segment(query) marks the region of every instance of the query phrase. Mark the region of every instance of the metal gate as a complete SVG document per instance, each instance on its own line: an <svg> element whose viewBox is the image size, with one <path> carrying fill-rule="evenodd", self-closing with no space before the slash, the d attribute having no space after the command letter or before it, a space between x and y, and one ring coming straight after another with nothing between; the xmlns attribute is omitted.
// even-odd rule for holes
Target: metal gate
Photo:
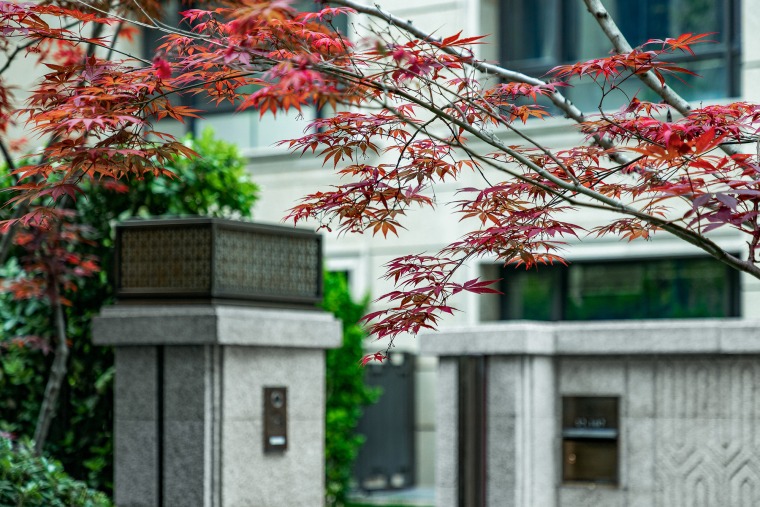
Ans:
<svg viewBox="0 0 760 507"><path fill-rule="evenodd" d="M382 393L377 403L364 409L364 413L356 431L365 436L365 442L360 451L355 466L354 474L358 488L366 491L410 488L415 482L414 396L415 390L414 374L415 356L407 353L392 353L389 359L383 363L371 363L367 365L366 382L369 386L382 388Z"/></svg>

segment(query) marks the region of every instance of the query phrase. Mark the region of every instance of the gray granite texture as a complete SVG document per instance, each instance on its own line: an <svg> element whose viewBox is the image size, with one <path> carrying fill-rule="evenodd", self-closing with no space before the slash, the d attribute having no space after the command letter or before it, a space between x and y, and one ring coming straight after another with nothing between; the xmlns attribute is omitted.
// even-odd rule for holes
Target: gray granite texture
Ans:
<svg viewBox="0 0 760 507"><path fill-rule="evenodd" d="M458 419L459 415L457 398L458 384L458 367L456 359L448 358L442 358L439 363L436 396L436 417L439 424L436 428L436 461L435 465L436 487L436 507L456 507L458 503L458 476L457 441ZM445 424L439 425L442 420Z"/></svg>
<svg viewBox="0 0 760 507"><path fill-rule="evenodd" d="M487 355L487 407L486 486L488 506L615 506L626 507L749 506L760 505L760 342L760 321L724 320L637 321L592 323L503 323L448 330L421 337L422 353L441 357L438 421L438 451L445 461L436 483L447 506L457 497L457 484L449 478L457 466L457 406L451 395L457 355ZM619 397L618 484L567 483L562 480L562 396L610 396Z"/></svg>
<svg viewBox="0 0 760 507"><path fill-rule="evenodd" d="M114 416L114 495L116 504L121 507L151 507L157 505L159 500L159 456L158 395L157 347L134 347L123 349L117 349L115 353L115 366L118 373L115 377L114 395L115 399Z"/></svg>
<svg viewBox="0 0 760 507"><path fill-rule="evenodd" d="M319 311L263 308L226 305L199 305L117 305L103 309L100 315L93 320L93 332L95 343L105 345L195 345L210 344L318 348L334 348L340 345L340 323L330 314Z"/></svg>
<svg viewBox="0 0 760 507"><path fill-rule="evenodd" d="M235 306L119 306L105 309L94 325L95 343L114 345L116 358L115 415L115 498L118 507L294 507L322 505L324 492L324 416L325 394L324 348L340 345L341 324L329 315L316 311L263 309ZM264 387L286 387L288 391L288 449L282 453L263 453L263 391Z"/></svg>
<svg viewBox="0 0 760 507"><path fill-rule="evenodd" d="M225 347L223 383L225 388L222 406L224 417L222 424L222 452L225 464L222 475L224 506L242 507L253 505L264 507L319 505L323 502L324 458L324 415L325 393L323 352L314 350L273 348L262 349L247 347ZM263 430L261 417L263 388L269 386L288 386L288 450L281 454L263 452Z"/></svg>
<svg viewBox="0 0 760 507"><path fill-rule="evenodd" d="M719 319L669 320L663 319L647 321L566 322L552 323L522 321L484 324L474 327L458 327L435 333L422 334L420 338L420 354L437 356L526 354L541 355L701 354L760 354L760 321L737 319Z"/></svg>

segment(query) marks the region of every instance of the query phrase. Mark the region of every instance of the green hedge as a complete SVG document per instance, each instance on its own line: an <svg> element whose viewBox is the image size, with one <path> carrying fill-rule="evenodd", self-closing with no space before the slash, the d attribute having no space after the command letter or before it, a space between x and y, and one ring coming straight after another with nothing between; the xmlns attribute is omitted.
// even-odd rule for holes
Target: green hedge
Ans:
<svg viewBox="0 0 760 507"><path fill-rule="evenodd" d="M327 351L326 377L326 439L325 443L326 505L333 507L341 507L345 505L347 493L353 470L353 466L364 439L355 433L356 427L362 414L362 407L376 401L379 394L376 390L367 388L364 382L364 369L360 363L363 353L363 343L366 333L358 324L359 320L366 311L367 301L355 303L351 298L345 277L339 273L325 273L323 308L332 313L343 322L343 342L340 348Z"/></svg>

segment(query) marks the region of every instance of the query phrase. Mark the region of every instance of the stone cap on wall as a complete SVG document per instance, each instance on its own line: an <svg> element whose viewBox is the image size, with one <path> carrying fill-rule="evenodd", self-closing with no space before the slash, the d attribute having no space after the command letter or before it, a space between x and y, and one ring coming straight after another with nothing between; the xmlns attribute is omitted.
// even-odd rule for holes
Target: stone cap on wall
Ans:
<svg viewBox="0 0 760 507"><path fill-rule="evenodd" d="M670 320L638 320L591 322L544 322L518 321L482 324L475 326L451 328L437 332L429 332L420 336L420 353L424 355L445 356L474 355L641 355L676 354L760 354L760 320L734 319L676 319Z"/></svg>
<svg viewBox="0 0 760 507"><path fill-rule="evenodd" d="M128 346L135 345L201 345L206 344L306 348L334 348L339 347L342 339L341 322L328 313L304 310L274 309L227 305L120 305L104 308L93 322L93 342L100 345Z"/></svg>

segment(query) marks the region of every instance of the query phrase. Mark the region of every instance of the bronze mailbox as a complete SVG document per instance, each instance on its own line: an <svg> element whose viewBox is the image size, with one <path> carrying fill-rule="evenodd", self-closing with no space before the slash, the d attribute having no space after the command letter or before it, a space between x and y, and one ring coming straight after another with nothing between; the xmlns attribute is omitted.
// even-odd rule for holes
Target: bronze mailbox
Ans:
<svg viewBox="0 0 760 507"><path fill-rule="evenodd" d="M619 397L592 397L571 396L562 398L562 430L563 482L588 482L614 484L618 484L618 474L619 404Z"/></svg>
<svg viewBox="0 0 760 507"><path fill-rule="evenodd" d="M266 387L263 389L264 415L264 453L277 452L282 452L287 450L287 387Z"/></svg>

